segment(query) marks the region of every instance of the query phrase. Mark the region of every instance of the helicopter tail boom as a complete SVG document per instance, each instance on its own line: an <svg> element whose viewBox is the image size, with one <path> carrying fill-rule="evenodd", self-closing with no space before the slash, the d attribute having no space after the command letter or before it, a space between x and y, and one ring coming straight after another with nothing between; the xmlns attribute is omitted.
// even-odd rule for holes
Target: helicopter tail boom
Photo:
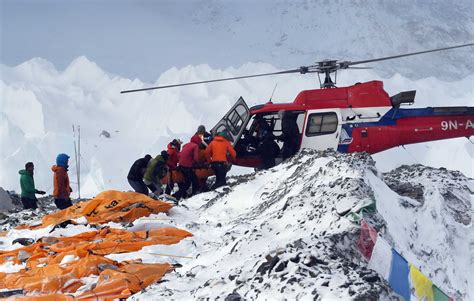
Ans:
<svg viewBox="0 0 474 301"><path fill-rule="evenodd" d="M463 137L469 137L474 136L474 107L432 107L421 109L403 109L395 108L389 111L379 122L373 123L361 124L357 127L350 128L343 125L344 130L351 133L352 141L348 146L340 145L338 150L345 152L357 152L366 151L370 153L375 153L389 149L398 146L417 143Z"/></svg>

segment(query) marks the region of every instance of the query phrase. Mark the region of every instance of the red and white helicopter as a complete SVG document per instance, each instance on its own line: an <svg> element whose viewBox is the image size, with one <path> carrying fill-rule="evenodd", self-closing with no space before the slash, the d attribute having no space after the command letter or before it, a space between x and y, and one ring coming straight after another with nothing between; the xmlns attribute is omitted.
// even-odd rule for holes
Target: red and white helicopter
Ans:
<svg viewBox="0 0 474 301"><path fill-rule="evenodd" d="M228 133L237 153L236 165L250 167L259 167L261 163L260 158L255 152L257 135L257 118L264 117L276 137L281 131L280 111L289 112L296 116L299 129L299 148L306 148L321 150L332 148L342 152L362 152L375 153L402 145L461 137L470 137L474 135L474 107L434 107L406 109L400 106L414 103L416 91L405 91L390 97L384 89L382 81L372 81L345 87L336 87L330 75L341 69L362 69L366 67L351 67L356 65L463 47L474 46L474 43L361 61L347 61L325 60L310 66L305 66L295 69L277 72L187 83L124 91L120 93L125 93L167 88L263 76L296 73L313 73L324 74L324 83L320 79L321 89L301 91L292 103L275 103L269 102L249 108L242 97L236 103L211 131L214 134L224 130Z"/></svg>

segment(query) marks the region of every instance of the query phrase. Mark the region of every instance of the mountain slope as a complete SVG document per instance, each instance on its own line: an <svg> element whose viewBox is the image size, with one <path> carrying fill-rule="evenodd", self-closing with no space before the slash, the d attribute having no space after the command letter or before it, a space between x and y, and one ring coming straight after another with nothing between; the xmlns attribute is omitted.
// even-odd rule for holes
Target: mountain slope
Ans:
<svg viewBox="0 0 474 301"><path fill-rule="evenodd" d="M319 297L323 299L395 299L394 294L380 276L367 268L367 263L357 251L358 226L339 213L374 200L378 209L365 217L393 247L430 277L437 286L458 299L470 299L473 293L473 283L468 280L470 256L467 250L469 233L472 229L472 197L468 188L471 182L459 173L417 166L401 168L384 175L378 174L370 155L347 155L330 152L305 151L290 161L270 170L234 179L228 188L196 196L184 202L189 209L179 207L172 209L170 216L173 223L192 232L195 237L179 248L148 247L134 254L121 254L111 258L123 260L139 257L148 260L157 260L149 253L177 255L173 258L183 266L165 277L165 282L156 285L131 298L137 300L160 296L173 299L220 298L234 301L239 296L246 299L272 299L278 296L301 300ZM400 183L407 179L407 175L413 175L413 184L423 189L423 204L406 196L400 196L386 184L403 194ZM441 193L437 193L450 191L457 198ZM180 256L190 256L195 259L180 258Z"/></svg>

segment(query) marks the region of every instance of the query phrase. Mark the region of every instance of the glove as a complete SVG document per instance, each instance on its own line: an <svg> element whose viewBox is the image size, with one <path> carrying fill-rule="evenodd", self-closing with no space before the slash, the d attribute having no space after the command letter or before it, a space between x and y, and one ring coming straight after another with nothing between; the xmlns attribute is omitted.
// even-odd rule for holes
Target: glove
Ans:
<svg viewBox="0 0 474 301"><path fill-rule="evenodd" d="M73 192L72 188L70 186L69 188L70 192Z"/></svg>
<svg viewBox="0 0 474 301"><path fill-rule="evenodd" d="M37 190L36 193L37 194L43 195L47 193L45 191Z"/></svg>

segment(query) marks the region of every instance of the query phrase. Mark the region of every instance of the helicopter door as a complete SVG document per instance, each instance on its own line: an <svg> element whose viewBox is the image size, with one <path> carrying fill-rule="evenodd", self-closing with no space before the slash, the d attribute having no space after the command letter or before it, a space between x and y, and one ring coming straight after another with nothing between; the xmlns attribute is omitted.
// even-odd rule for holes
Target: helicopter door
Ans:
<svg viewBox="0 0 474 301"><path fill-rule="evenodd" d="M339 137L342 126L342 122L340 109L328 109L326 110L308 110L306 120L301 147L302 148L308 148L318 150L323 150L331 148L337 149L339 141Z"/></svg>
<svg viewBox="0 0 474 301"><path fill-rule="evenodd" d="M222 131L226 131L229 135L229 139L232 144L235 145L239 139L247 124L250 118L250 113L249 109L247 105L241 96L234 105L218 123L212 128L211 133L214 137L218 133Z"/></svg>

